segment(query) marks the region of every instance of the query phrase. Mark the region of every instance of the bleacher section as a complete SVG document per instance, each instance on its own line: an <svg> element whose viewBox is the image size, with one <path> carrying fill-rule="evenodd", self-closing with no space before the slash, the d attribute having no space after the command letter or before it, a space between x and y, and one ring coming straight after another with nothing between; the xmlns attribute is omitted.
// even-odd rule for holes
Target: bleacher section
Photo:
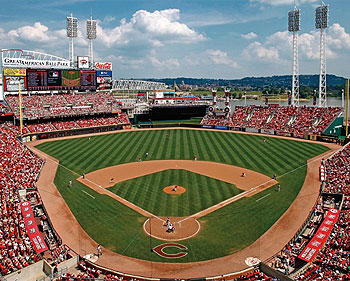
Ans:
<svg viewBox="0 0 350 281"><path fill-rule="evenodd" d="M264 106L237 106L236 107L231 117L227 117L210 113L203 118L200 125L217 125L240 128L259 130L269 130L284 133L288 133L293 136L303 138L306 134L319 135L325 131L340 113L343 108L337 107L320 108L318 107L299 107L274 105Z"/></svg>
<svg viewBox="0 0 350 281"><path fill-rule="evenodd" d="M30 119L51 118L55 117L94 114L113 113L121 112L120 105L111 93L84 93L80 94L40 94L22 95L23 117ZM6 101L17 118L19 117L19 99L18 95L5 95L5 101Z"/></svg>
<svg viewBox="0 0 350 281"><path fill-rule="evenodd" d="M0 198L1 202L0 219L0 271L2 275L6 275L10 273L21 269L42 259L42 254L37 254L33 247L25 222L25 218L22 215L20 203L24 201L28 201L32 207L35 219L39 223L45 241L49 247L57 247L56 242L55 235L41 206L41 202L40 197L36 189L35 182L37 180L43 161L35 155L17 140L17 135L13 130L0 124L0 155L1 159L0 168ZM25 192L18 192L23 189ZM26 194L21 197L20 194Z"/></svg>

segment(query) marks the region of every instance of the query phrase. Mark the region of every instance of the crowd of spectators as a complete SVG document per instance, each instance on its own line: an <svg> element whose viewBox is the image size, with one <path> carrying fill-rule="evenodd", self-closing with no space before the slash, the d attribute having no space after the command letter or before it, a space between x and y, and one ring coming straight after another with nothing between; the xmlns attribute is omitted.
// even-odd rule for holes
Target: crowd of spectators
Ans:
<svg viewBox="0 0 350 281"><path fill-rule="evenodd" d="M23 116L30 119L34 119L46 117L71 116L72 115L83 115L95 113L105 113L120 112L120 108L121 104L115 99L112 93L105 93L87 93L69 94L65 93L59 94L40 94L22 95ZM8 95L4 98L14 113L16 117L19 117L19 95Z"/></svg>
<svg viewBox="0 0 350 281"><path fill-rule="evenodd" d="M252 105L250 106L236 106L232 114L231 118L224 118L220 115L217 115L210 113L203 118L201 124L204 125L221 125L225 124L225 126L245 128L264 129L291 133L296 137L302 137L306 134L313 134L318 135L325 131L327 127L331 124L341 111L341 107L333 107L325 108L301 106L303 107L285 106L274 105L264 106L258 106Z"/></svg>
<svg viewBox="0 0 350 281"><path fill-rule="evenodd" d="M266 274L257 269L253 272L249 273L243 275L238 278L234 279L234 281L271 281L275 281L279 280L279 279L269 276Z"/></svg>
<svg viewBox="0 0 350 281"><path fill-rule="evenodd" d="M296 280L350 280L350 212L349 205L350 191L349 187L350 181L350 146L348 145L330 158L323 161L326 169L326 180L323 192L330 194L343 194L343 202L339 217L333 228L332 232L326 243L309 268L304 272L298 275Z"/></svg>
<svg viewBox="0 0 350 281"><path fill-rule="evenodd" d="M129 124L129 120L127 115L122 113L108 117L96 117L77 118L76 120L50 121L43 120L40 122L32 123L28 123L23 126L23 134L36 133L49 132L65 130L91 127L95 127L113 125L118 125ZM11 122L7 122L6 125L14 130L19 133L20 129L19 125L15 125Z"/></svg>
<svg viewBox="0 0 350 281"><path fill-rule="evenodd" d="M348 146L340 151L333 157L324 161L324 164L326 172L326 178L325 185L323 191L326 193L339 193L347 195L350 195L350 147Z"/></svg>
<svg viewBox="0 0 350 281"><path fill-rule="evenodd" d="M9 107L5 104L4 103L0 103L0 114L3 114L11 112Z"/></svg>
<svg viewBox="0 0 350 281"><path fill-rule="evenodd" d="M0 166L0 196L1 200L0 221L0 272L5 275L25 267L35 262L40 260L41 257L36 254L29 239L21 212L20 203L19 190L24 189L31 189L35 188L34 184L40 171L43 161L22 145L16 138L16 134L12 130L1 125L0 128L0 155L1 159Z"/></svg>

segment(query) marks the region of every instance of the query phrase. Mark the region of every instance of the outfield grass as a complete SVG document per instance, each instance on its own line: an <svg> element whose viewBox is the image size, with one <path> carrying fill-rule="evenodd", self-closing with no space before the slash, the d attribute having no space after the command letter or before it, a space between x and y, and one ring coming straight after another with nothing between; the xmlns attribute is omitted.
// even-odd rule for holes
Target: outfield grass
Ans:
<svg viewBox="0 0 350 281"><path fill-rule="evenodd" d="M306 160L315 156L329 149L319 144L300 142L286 139L270 138L264 143L265 136L227 133L223 132L192 130L151 130L147 131L132 131L115 134L94 136L89 141L87 137L43 143L37 147L61 161L55 180L56 185L80 224L94 240L108 248L124 255L148 260L172 262L182 262L206 260L226 255L250 245L268 229L285 211L296 197L304 181L306 173ZM128 208L105 195L98 194L74 179L82 174L113 165L137 161L139 156L143 156L149 151L149 160L170 159L183 159L191 160L195 154L201 160L219 162L244 167L268 175L276 173L281 184L281 192L274 192L272 187L252 197L239 200L200 219L202 230L196 237L180 242L189 248L189 254L184 258L173 260L165 260L155 254L151 254L149 249L164 242L151 239L143 232L142 227L145 218ZM138 200L143 201L149 200L146 191ZM268 199L256 202L256 199L270 193ZM73 179L73 188L67 188L67 182ZM85 194L82 189L92 195L95 199ZM152 183L159 189L159 182Z"/></svg>
<svg viewBox="0 0 350 281"><path fill-rule="evenodd" d="M180 169L172 169L159 172L125 181L117 184L109 189L111 191L157 216L174 216L178 217L189 216L234 196L242 192L232 184ZM163 188L175 184L186 188L186 192L180 195L173 195L163 192Z"/></svg>

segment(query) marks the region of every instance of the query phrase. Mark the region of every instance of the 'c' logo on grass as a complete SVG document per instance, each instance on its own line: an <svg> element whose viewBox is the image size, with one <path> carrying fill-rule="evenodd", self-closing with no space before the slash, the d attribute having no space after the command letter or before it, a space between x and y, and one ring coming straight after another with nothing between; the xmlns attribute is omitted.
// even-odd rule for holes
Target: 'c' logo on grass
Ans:
<svg viewBox="0 0 350 281"><path fill-rule="evenodd" d="M164 249L170 247L177 248L181 250L185 250L189 249L185 246L181 244L171 243L167 243L156 246L151 250L156 253L160 256L166 258L180 258L185 256L189 253L181 251L177 253L173 254L169 254L164 252Z"/></svg>

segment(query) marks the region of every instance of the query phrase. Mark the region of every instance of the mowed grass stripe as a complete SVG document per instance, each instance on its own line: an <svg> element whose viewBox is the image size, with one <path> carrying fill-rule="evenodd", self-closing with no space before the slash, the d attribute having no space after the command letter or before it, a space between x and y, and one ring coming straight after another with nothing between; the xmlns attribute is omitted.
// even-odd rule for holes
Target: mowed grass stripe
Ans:
<svg viewBox="0 0 350 281"><path fill-rule="evenodd" d="M240 152L235 144L235 142L233 142L232 135L233 134L224 134L224 138L223 139L225 147L228 147L227 152L229 156L230 160L229 164L236 165L234 166L244 167L249 165L248 161L245 158Z"/></svg>
<svg viewBox="0 0 350 281"><path fill-rule="evenodd" d="M246 139L242 139L242 141L246 146L249 150L249 147L251 151L255 158L261 160L259 161L255 161L255 162L258 167L260 171L265 171L262 173L267 174L269 170L273 170L276 171L278 167L271 159L266 153L262 153L261 148L264 143L259 140L255 144Z"/></svg>
<svg viewBox="0 0 350 281"><path fill-rule="evenodd" d="M258 161L260 161L260 159L256 159L254 154L250 151L244 145L246 142L243 141L244 138L240 137L243 135L238 134L236 138L237 140L237 145L242 152L241 154L245 155L246 159L246 160L248 163L247 167L246 168L261 172L262 172L259 168L259 166L255 163Z"/></svg>
<svg viewBox="0 0 350 281"><path fill-rule="evenodd" d="M233 196L230 195L242 192L229 183L221 182L211 178L179 169L171 169L165 171L159 172L119 183L109 189L113 192L131 202L156 215L163 216L187 216L209 207ZM186 192L182 195L174 195L163 193L163 188L174 184L182 186L186 188ZM182 209L179 209L178 204L181 204ZM215 188L219 185L219 189ZM223 191L225 189L228 191Z"/></svg>
<svg viewBox="0 0 350 281"><path fill-rule="evenodd" d="M87 153L93 149L95 149L101 147L102 150L104 146L102 145L103 143L98 142L98 145L94 144L92 140L90 140L88 145L80 144L80 149L75 150L75 154L76 156L71 163L71 167L79 167L77 168L81 171L86 171L84 170L83 170L85 166L88 162L89 161L86 156L87 155L89 154ZM111 136L110 141L114 138L112 137Z"/></svg>
<svg viewBox="0 0 350 281"><path fill-rule="evenodd" d="M209 161L211 158L212 152L209 150L211 149L203 136L202 131L201 132L200 130L198 135L196 135L196 140L195 140L198 144L201 150L201 154L203 158L203 160L205 160Z"/></svg>
<svg viewBox="0 0 350 281"><path fill-rule="evenodd" d="M288 143L276 141L275 139L269 139L268 142L270 146L274 148L276 152L275 155L279 157L284 160L287 158L288 158L292 161L288 161L291 163L297 163L296 162L300 161L300 157L297 156L301 153L303 152L295 150L293 144L286 142ZM295 164L291 167L293 167L293 169Z"/></svg>
<svg viewBox="0 0 350 281"><path fill-rule="evenodd" d="M181 149L183 154L182 155L182 159L186 159L191 155L190 150L191 145L188 142L188 130L182 130L183 134L182 135L182 149Z"/></svg>
<svg viewBox="0 0 350 281"><path fill-rule="evenodd" d="M135 138L133 144L129 143L124 153L122 158L124 163L133 162L137 161L140 156L143 160L145 151L144 153L143 147L148 141L150 131L145 131L147 132L138 132L135 136Z"/></svg>
<svg viewBox="0 0 350 281"><path fill-rule="evenodd" d="M119 158L118 156L119 163L123 163L134 162L138 161L138 158L143 156L139 150L138 147L139 147L141 143L143 146L143 140L146 136L146 134L144 135L140 132L134 132L134 133L133 137L131 141L127 142L123 150L121 152L119 149Z"/></svg>
<svg viewBox="0 0 350 281"><path fill-rule="evenodd" d="M156 151L158 150L159 146L157 145L161 138L162 131L158 131L154 134L152 134L152 138L151 138L149 143L146 149L146 152L149 152L149 154L148 158L154 160L152 159L156 159Z"/></svg>
<svg viewBox="0 0 350 281"><path fill-rule="evenodd" d="M273 192L269 189L249 199L240 200L202 218L202 229L199 235L187 241L181 243L196 251L196 257L189 255L177 262L204 260L222 256L230 253L250 244L265 232L288 207L299 191L305 177L306 167L302 167L292 173L280 178L282 187L280 193ZM72 189L67 189L67 180L76 178L76 176L59 167L60 181L56 183L72 211L89 235L97 242L119 253L126 249L125 254L138 258L164 262L161 258L143 250L149 247L149 237L142 232L142 224L146 219L137 214L129 215L128 208L104 195L100 195L91 191L96 200L82 195L80 189L90 192L90 189L74 181ZM267 144L272 144L270 149L261 146L262 141L261 137L244 135L245 142L250 141L249 145L237 138L237 134L231 134L227 132L198 132L179 130L180 139L172 131L168 134L175 136L172 145L176 145L175 151L180 158L192 159L195 154L190 152L194 146L198 146L200 152L199 159L219 162L220 157L215 146L223 146L229 160L229 164L239 165L244 162L244 157L254 162L254 157L264 156L272 161L276 158L280 160L281 166L281 174L288 172L287 164L297 166L295 159L306 163L307 155L311 153L322 152L328 150L317 144L305 144L307 148L299 150L292 149L296 143L301 149L304 143L287 140L268 138ZM223 190L224 182L218 182L212 179L206 184L201 177L191 178L186 176L186 172L176 172L172 171L167 178L155 175L149 179L143 177L138 181L128 183L127 188L119 187L119 192L127 193L128 188L133 189L128 196L139 202L144 202L155 210L159 209L163 200L169 207L170 215L178 214L185 217L190 212L190 208L197 197L208 197L203 202L213 202L224 196L232 197L233 192L230 186ZM187 188L187 180L199 189L189 190L178 197L169 195L173 198L182 198L182 200L169 201L160 196L167 180L172 183L174 178ZM122 132L111 145L116 149L112 153L119 157L126 149L133 149L136 155L133 135L140 132ZM169 141L165 136L165 131L151 131L149 135L149 141L153 143L154 138L157 143L154 154L159 155L159 159L165 159L165 149L163 155L163 146L168 151L170 147ZM48 151L60 144L64 144L62 158L56 158L68 164L74 157L63 159L71 149L65 140L54 143L46 143L43 147ZM94 147L89 151L84 152L88 144L85 139L73 145L74 149L78 146L83 147L78 153L92 158L88 164L94 163L97 154ZM108 155L102 164L91 166L91 170L95 170L117 163L126 162L122 158L118 160ZM106 141L106 137L96 136L92 140L96 141L96 146ZM268 200L262 200L256 203L256 199L271 192ZM123 147L118 143L121 135L126 136ZM270 166L266 165L266 169L271 177L273 172ZM158 245L163 242L154 239L151 244ZM255 169L247 160L246 168ZM260 155L255 155L255 149L259 149ZM215 140L220 134L222 142ZM214 138L215 142L210 141L209 135ZM246 155L243 147L251 153ZM166 205L164 205L163 211L166 212ZM142 153L147 149L144 145ZM81 200L86 197L90 201ZM202 201L197 201L199 207ZM150 155L154 155L150 148ZM151 188L152 183L156 189ZM136 139L141 142L141 137ZM223 242L218 244L218 240Z"/></svg>
<svg viewBox="0 0 350 281"><path fill-rule="evenodd" d="M69 158L70 152L75 146L75 144L79 142L79 139L73 139L69 141L67 139L66 141L61 143L57 143L58 149L54 152L52 152L56 159L57 158ZM56 145L52 146L55 147L55 146Z"/></svg>
<svg viewBox="0 0 350 281"><path fill-rule="evenodd" d="M249 158L249 155L245 153L242 152L240 148L241 148L241 145L235 135L230 135L231 137L231 148L235 151L236 155L236 156L231 159L231 164L239 166L246 168L248 168L251 166ZM243 163L240 165L238 165L239 162Z"/></svg>
<svg viewBox="0 0 350 281"><path fill-rule="evenodd" d="M106 161L106 157L112 153L115 149L113 143L115 142L115 138L114 137L110 139L102 146L97 146L97 150L98 152L95 159L93 161L95 164L96 165L100 167L107 167L105 166L109 164Z"/></svg>
<svg viewBox="0 0 350 281"><path fill-rule="evenodd" d="M116 154L114 162L117 164L121 164L126 162L124 158L126 154L131 153L129 152L130 148L130 145L134 145L132 144L138 141L137 140L136 136L137 132L132 132L132 136L131 136L121 143L120 144L116 149ZM138 159L132 159L134 160L130 162L134 162ZM126 132L125 134L127 134Z"/></svg>
<svg viewBox="0 0 350 281"><path fill-rule="evenodd" d="M63 162L61 163L67 166L71 169L75 167L74 164L75 159L76 161L76 157L81 157L85 156L80 153L80 152L82 148L81 143L81 139L77 138L73 146L66 150L65 154L64 159L72 159L68 162L70 163ZM98 142L99 145L102 145L102 143ZM112 138L111 134L110 136L109 134L109 138Z"/></svg>
<svg viewBox="0 0 350 281"><path fill-rule="evenodd" d="M110 152L112 153L107 154L106 158L105 159L105 166L109 166L114 165L119 163L117 159L118 156L117 151L120 150L120 146L124 144L124 143L128 143L128 139L127 134L123 133L125 134L120 134L120 136L116 135L112 146Z"/></svg>
<svg viewBox="0 0 350 281"><path fill-rule="evenodd" d="M99 159L102 152L104 151L105 147L113 143L114 139L114 135L108 135L101 140L99 139L94 139L95 145L93 149L90 153L87 153L85 160L82 166L86 171L86 172L93 171L95 166L96 167L99 163L99 162L94 160Z"/></svg>
<svg viewBox="0 0 350 281"><path fill-rule="evenodd" d="M208 146L209 144L211 148L210 151L216 153L216 157L214 158L216 162L226 163L224 155L224 149L227 149L225 148L217 146L219 145L217 140L218 136L214 135L211 131L208 135L208 141L209 139Z"/></svg>
<svg viewBox="0 0 350 281"><path fill-rule="evenodd" d="M268 143L267 153L270 152L271 157L278 165L277 169L275 171L279 173L283 170L284 172L286 169L290 170L301 165L300 158L298 154L293 155L292 151L289 151L289 150L285 145L281 144L280 145L276 143L271 140L268 140ZM268 147L272 149L269 151L268 152Z"/></svg>

